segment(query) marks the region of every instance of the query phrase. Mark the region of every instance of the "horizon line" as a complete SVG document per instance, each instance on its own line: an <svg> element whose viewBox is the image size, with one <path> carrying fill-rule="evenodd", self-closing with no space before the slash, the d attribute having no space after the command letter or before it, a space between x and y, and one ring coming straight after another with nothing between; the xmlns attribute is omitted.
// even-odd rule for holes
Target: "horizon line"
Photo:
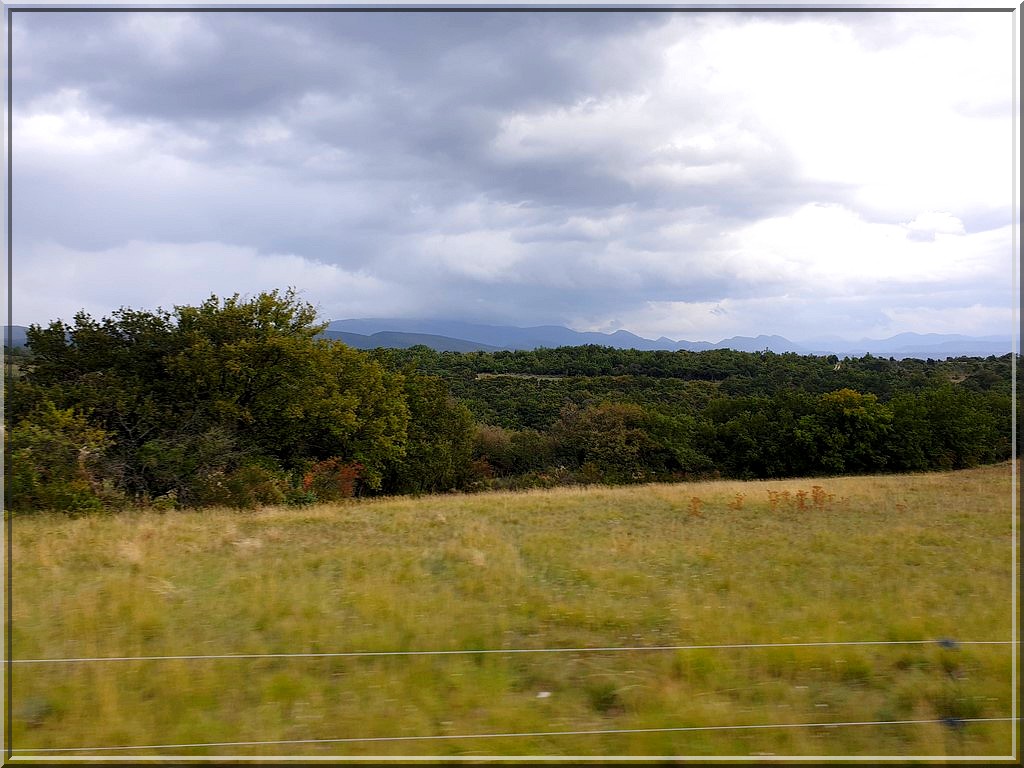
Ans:
<svg viewBox="0 0 1024 768"><path fill-rule="evenodd" d="M619 334L632 336L642 341L656 343L663 340L671 343L708 344L715 345L736 340L774 339L796 345L840 343L851 345L892 341L900 336L933 337L958 337L958 341L973 342L1012 343L1015 339L1013 333L991 333L978 335L960 332L918 331L899 331L883 337L862 336L856 339L835 334L794 338L775 332L750 334L738 333L713 341L706 339L673 338L662 332L658 337L648 336L623 328L608 331L576 329L567 324L545 323L533 325L516 325L443 317L406 316L402 317L347 317L321 320L329 331L331 324L349 322L407 322L452 323L470 326L527 331L539 329L559 329L578 334L596 334L612 338ZM404 331L392 329L383 329L372 333L346 332L369 337L381 333L402 333L435 336L490 346L495 345L429 331ZM44 328L60 319L42 323L13 323L6 327L27 329L33 324ZM807 349L812 354L821 350ZM848 351L859 351L853 348Z"/></svg>
<svg viewBox="0 0 1024 768"><path fill-rule="evenodd" d="M449 323L494 328L504 328L527 331L536 329L555 328L581 334L596 334L611 337L617 334L627 334L645 341L655 342L665 340L677 343L704 343L715 344L737 339L779 339L793 344L818 343L822 341L849 343L879 342L890 341L899 336L917 336L960 337L964 340L975 341L1009 342L1014 340L1012 332L973 334L960 332L920 331L899 331L883 337L862 336L856 339L836 334L824 334L799 338L792 338L776 332L768 333L736 333L715 341L704 339L675 338L663 333L656 337L643 335L623 327L608 331L594 330L581 330L566 324L552 323L543 323L532 325L518 325L443 317L406 316L402 317L350 317L327 319L328 329L332 323L357 322L426 322ZM423 331L401 331L391 329L373 332L418 333L425 335L445 335Z"/></svg>

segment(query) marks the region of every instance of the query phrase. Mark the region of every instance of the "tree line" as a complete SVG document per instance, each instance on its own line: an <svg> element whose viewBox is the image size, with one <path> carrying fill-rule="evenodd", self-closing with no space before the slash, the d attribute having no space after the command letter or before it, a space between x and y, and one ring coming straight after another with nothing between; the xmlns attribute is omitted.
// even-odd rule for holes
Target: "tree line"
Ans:
<svg viewBox="0 0 1024 768"><path fill-rule="evenodd" d="M163 507L297 505L351 496L718 477L754 478L962 468L1010 457L1010 356L934 361L825 357L712 350L705 352L650 352L591 346L512 352L439 353L423 347L362 352L324 337L314 308L290 290L263 293L251 299L211 297L200 305L148 312L123 308L98 321L83 313L28 330L28 353L7 378L5 418L5 509L16 512L50 509L76 512L144 505Z"/></svg>

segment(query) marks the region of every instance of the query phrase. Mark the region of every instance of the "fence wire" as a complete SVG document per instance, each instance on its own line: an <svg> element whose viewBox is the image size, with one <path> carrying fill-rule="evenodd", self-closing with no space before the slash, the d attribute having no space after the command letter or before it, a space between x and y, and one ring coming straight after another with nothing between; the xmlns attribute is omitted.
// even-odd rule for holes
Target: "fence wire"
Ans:
<svg viewBox="0 0 1024 768"><path fill-rule="evenodd" d="M954 649L963 646L986 645L1017 645L1019 640L974 640L962 641L945 638L926 640L864 641L834 641L767 643L637 646L486 649L383 651L306 652L290 653L210 654L59 658L25 659L11 659L13 664L46 664L108 662L189 660L284 658L389 657L502 654L627 652L786 648L849 646L937 645L944 648Z"/></svg>
<svg viewBox="0 0 1024 768"><path fill-rule="evenodd" d="M714 726L690 726L624 729L595 729L591 730L418 735L404 736L323 738L250 741L87 747L13 749L15 753L107 752L112 751L233 747L342 743L358 743L480 739L601 735L742 730L792 728L828 728L862 726L940 724L952 727L961 727L969 723L1020 721L1019 717L993 717L989 718L974 718L914 719L910 720L753 724Z"/></svg>

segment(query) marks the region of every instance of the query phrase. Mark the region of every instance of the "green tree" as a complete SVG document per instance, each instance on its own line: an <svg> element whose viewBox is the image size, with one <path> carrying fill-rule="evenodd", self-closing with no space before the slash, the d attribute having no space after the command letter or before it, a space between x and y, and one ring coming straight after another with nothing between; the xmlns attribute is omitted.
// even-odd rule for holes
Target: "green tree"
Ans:
<svg viewBox="0 0 1024 768"><path fill-rule="evenodd" d="M931 468L935 455L933 448L933 436L928 407L921 396L910 392L897 394L889 403L894 415L888 448L890 468L899 471L923 471Z"/></svg>
<svg viewBox="0 0 1024 768"><path fill-rule="evenodd" d="M797 444L807 451L810 464L819 471L842 473L879 471L886 466L888 437L891 431L893 418L891 409L879 402L876 396L845 388L818 396L814 414L800 417L795 433Z"/></svg>
<svg viewBox="0 0 1024 768"><path fill-rule="evenodd" d="M930 430L930 438L926 444L930 465L935 468L952 469L971 467L995 459L1000 438L996 419L991 411L985 407L984 397L949 383L927 389L919 395L925 411Z"/></svg>
<svg viewBox="0 0 1024 768"><path fill-rule="evenodd" d="M649 451L647 460L653 473L658 476L679 473L687 475L698 475L712 470L712 462L698 447L698 429L696 419L686 415L669 416L646 410L643 428L657 447Z"/></svg>
<svg viewBox="0 0 1024 768"><path fill-rule="evenodd" d="M552 428L552 436L555 441L557 458L564 460L567 466L578 467L604 482L634 482L650 478L658 466L664 466L666 450L647 432L648 414L637 404L604 402L581 409L572 404L564 408L559 419Z"/></svg>
<svg viewBox="0 0 1024 768"><path fill-rule="evenodd" d="M403 454L391 462L385 475L384 489L391 492L431 492L451 490L464 487L470 478L473 446L474 422L468 409L452 397L442 379L409 371L404 374L403 393L409 412L406 447Z"/></svg>
<svg viewBox="0 0 1024 768"><path fill-rule="evenodd" d="M313 308L290 291L262 293L251 299L211 297L198 306L176 306L173 313L121 309L99 322L80 312L71 327L59 321L44 329L33 325L28 338L36 358L27 380L62 407L78 407L89 412L93 423L112 435L114 451L125 467L124 482L131 494L152 497L174 490L187 498L192 481L217 472L230 472L263 456L285 469L295 469L305 461L335 458L363 465L363 483L379 489L386 466L404 455L408 414L402 392L402 379L365 355L340 343L316 338L323 329ZM223 443L223 451L202 448Z"/></svg>

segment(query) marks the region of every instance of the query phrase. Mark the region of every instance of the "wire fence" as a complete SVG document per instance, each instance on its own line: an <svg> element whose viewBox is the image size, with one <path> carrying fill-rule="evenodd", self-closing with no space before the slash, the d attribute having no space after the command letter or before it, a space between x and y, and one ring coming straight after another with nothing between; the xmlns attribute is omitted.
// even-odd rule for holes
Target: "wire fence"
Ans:
<svg viewBox="0 0 1024 768"><path fill-rule="evenodd" d="M152 750L287 746L291 745L395 742L574 736L729 731L799 728L834 728L864 726L883 726L939 724L958 730L970 723L1021 721L1019 717L993 717L920 719L718 725L549 731L351 737L103 746L88 747L16 748L10 751L20 755L66 754L76 752L101 753ZM960 640L941 638L918 640L829 641L682 645L543 648L480 649L228 654L18 659L10 660L18 664L55 664L104 662L281 658L392 657L491 654L582 653L716 650L870 646L936 646L948 649L956 649L963 646L1017 646L1020 640Z"/></svg>
<svg viewBox="0 0 1024 768"><path fill-rule="evenodd" d="M992 717L988 718L958 718L800 723L751 724L714 726L690 726L620 729L598 729L588 730L419 735L380 737L358 737L218 742L87 747L13 749L14 753L104 752L142 750L278 746L308 744L391 742L542 737L691 732L752 730L757 729L810 728L828 728L864 726L941 724L952 727L961 727L969 723L1021 721L1019 717Z"/></svg>
<svg viewBox="0 0 1024 768"><path fill-rule="evenodd" d="M13 664L46 664L108 662L187 660L286 658L390 657L503 654L580 653L638 652L784 648L847 646L882 646L935 645L950 649L962 646L991 645L1017 645L1020 640L958 640L942 638L940 639L908 640L831 641L681 645L538 648L425 650L389 651L365 651L223 654L200 654L100 657L12 659Z"/></svg>

